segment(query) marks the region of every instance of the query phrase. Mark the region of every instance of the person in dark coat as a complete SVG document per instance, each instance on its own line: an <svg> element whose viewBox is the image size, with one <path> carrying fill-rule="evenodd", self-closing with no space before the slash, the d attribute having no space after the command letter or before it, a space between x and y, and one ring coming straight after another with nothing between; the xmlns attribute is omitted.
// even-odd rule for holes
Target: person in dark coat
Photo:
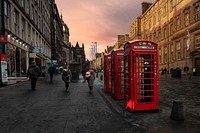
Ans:
<svg viewBox="0 0 200 133"><path fill-rule="evenodd" d="M63 66L62 75L62 80L63 80L65 84L66 92L70 92L68 91L69 85L70 81L71 83L71 78L72 76L71 71L66 64Z"/></svg>
<svg viewBox="0 0 200 133"><path fill-rule="evenodd" d="M54 68L53 64L49 67L48 71L50 78L50 83L54 82L53 81L53 76L55 72L55 68Z"/></svg>
<svg viewBox="0 0 200 133"><path fill-rule="evenodd" d="M32 90L35 90L36 86L36 83L39 76L41 72L40 71L39 67L37 66L35 61L32 61L31 64L28 69L27 74L27 78L28 76L31 81L31 86Z"/></svg>

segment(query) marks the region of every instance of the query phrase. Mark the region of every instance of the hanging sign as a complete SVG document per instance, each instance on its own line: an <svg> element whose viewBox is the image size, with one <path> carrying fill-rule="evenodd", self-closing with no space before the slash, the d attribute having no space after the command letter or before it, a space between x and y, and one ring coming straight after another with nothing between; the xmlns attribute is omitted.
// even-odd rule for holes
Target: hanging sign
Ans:
<svg viewBox="0 0 200 133"><path fill-rule="evenodd" d="M7 35L0 35L0 42L7 42Z"/></svg>

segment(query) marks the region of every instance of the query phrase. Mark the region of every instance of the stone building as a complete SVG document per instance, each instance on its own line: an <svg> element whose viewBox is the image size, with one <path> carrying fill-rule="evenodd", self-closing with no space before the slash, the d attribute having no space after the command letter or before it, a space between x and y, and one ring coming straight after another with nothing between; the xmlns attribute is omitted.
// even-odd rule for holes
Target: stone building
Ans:
<svg viewBox="0 0 200 133"><path fill-rule="evenodd" d="M55 64L59 65L58 66L62 65L62 62L63 58L62 54L63 48L62 50L63 40L63 23L58 11L57 5L56 5L54 1L51 5L52 12L51 13L51 50L52 54L51 57ZM55 0L51 0L53 1Z"/></svg>
<svg viewBox="0 0 200 133"><path fill-rule="evenodd" d="M194 67L197 68L197 73L200 74L200 20L200 1L198 0L156 0L156 2L151 5L141 16L135 19L131 25L131 32L130 36L131 40L138 39L143 39L155 42L158 44L159 55L159 69L163 69L166 68L170 72L171 69L180 68L183 74L192 73L192 70Z"/></svg>
<svg viewBox="0 0 200 133"><path fill-rule="evenodd" d="M40 68L47 65L50 61L51 57L51 39L50 16L51 16L49 11L50 5L48 1L34 0L1 0L1 30L6 37L7 37L7 41L4 48L3 48L2 52L6 54L7 58L7 68L8 82L17 81L17 82L25 79L26 75L26 71L29 65L31 60L35 60Z"/></svg>
<svg viewBox="0 0 200 133"><path fill-rule="evenodd" d="M68 64L70 63L70 51L71 43L69 41L69 35L70 37L69 29L67 25L67 23L66 25L62 18L62 17L61 15L61 19L63 27L63 38L62 53L62 62Z"/></svg>
<svg viewBox="0 0 200 133"><path fill-rule="evenodd" d="M86 62L85 53L84 44L82 44L82 47L80 47L78 41L75 46L71 46L70 51L71 54L69 55L71 55L70 60L70 64L76 63L79 64L79 69L82 69L83 65L84 67Z"/></svg>

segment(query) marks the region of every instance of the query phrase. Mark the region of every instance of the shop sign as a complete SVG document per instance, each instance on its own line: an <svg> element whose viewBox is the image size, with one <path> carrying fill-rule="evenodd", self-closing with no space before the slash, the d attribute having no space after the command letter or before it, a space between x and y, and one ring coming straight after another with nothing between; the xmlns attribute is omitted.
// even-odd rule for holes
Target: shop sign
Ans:
<svg viewBox="0 0 200 133"><path fill-rule="evenodd" d="M7 42L7 36L5 35L0 35L0 42Z"/></svg>
<svg viewBox="0 0 200 133"><path fill-rule="evenodd" d="M29 57L32 58L36 58L36 53L29 53Z"/></svg>

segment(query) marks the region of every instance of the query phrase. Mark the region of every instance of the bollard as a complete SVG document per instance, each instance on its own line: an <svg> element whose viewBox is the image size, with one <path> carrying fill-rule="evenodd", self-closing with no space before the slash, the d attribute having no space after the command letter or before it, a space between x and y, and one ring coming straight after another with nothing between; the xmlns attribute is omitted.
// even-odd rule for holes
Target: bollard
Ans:
<svg viewBox="0 0 200 133"><path fill-rule="evenodd" d="M184 120L184 115L183 106L182 102L178 101L173 101L173 104L170 118L173 120L181 121Z"/></svg>

